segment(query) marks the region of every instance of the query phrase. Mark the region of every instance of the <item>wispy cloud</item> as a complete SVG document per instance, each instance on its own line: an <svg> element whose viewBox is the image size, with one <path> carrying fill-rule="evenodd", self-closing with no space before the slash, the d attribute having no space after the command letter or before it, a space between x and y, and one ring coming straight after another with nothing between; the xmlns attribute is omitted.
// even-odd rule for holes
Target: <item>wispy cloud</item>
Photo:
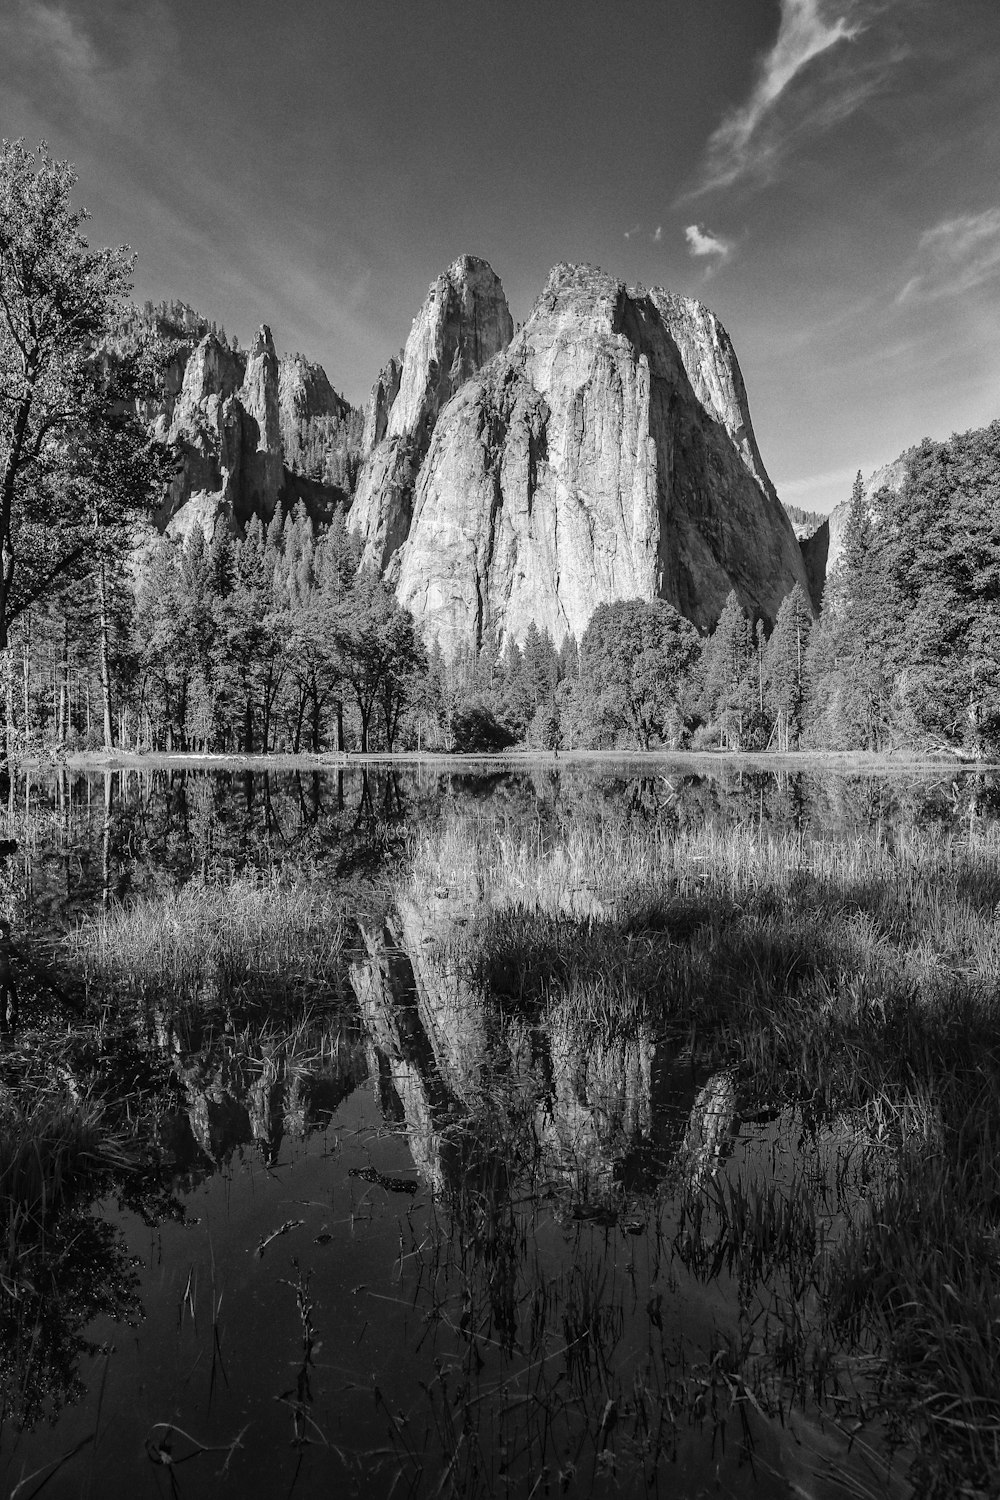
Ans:
<svg viewBox="0 0 1000 1500"><path fill-rule="evenodd" d="M780 26L774 44L760 61L756 80L747 101L726 115L708 141L703 177L697 192L727 186L745 176L766 176L772 171L790 135L806 128L818 128L850 115L877 85L878 77L867 69L830 68L820 73L809 65L860 35L864 26L849 16L861 0L835 0L836 11L827 0L781 0ZM779 121L786 98L796 97L797 111L793 121ZM846 4L849 14L839 13Z"/></svg>
<svg viewBox="0 0 1000 1500"><path fill-rule="evenodd" d="M0 76L6 88L26 89L45 101L45 109L55 124L69 118L75 127L121 125L130 120L136 106L145 103L175 67L178 37L166 0L10 0L4 19L4 55L0 60Z"/></svg>
<svg viewBox="0 0 1000 1500"><path fill-rule="evenodd" d="M717 266L728 258L733 249L733 242L707 229L704 225L689 224L684 231L689 251L692 257L714 259Z"/></svg>
<svg viewBox="0 0 1000 1500"><path fill-rule="evenodd" d="M1000 208L994 207L977 213L961 215L942 221L921 234L910 275L897 298L897 303L935 300L964 294L1000 276Z"/></svg>

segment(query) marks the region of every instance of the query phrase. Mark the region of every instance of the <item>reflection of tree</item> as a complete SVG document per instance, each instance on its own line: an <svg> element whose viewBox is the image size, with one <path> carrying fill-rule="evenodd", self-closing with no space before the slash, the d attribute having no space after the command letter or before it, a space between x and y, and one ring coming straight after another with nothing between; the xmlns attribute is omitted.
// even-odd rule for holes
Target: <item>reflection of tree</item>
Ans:
<svg viewBox="0 0 1000 1500"><path fill-rule="evenodd" d="M79 1363L100 1348L84 1334L87 1326L101 1314L120 1322L136 1323L142 1316L137 1277L120 1230L99 1218L86 1204L63 1211L36 1247L19 1258L16 1284L0 1278L0 1417L29 1428L86 1393Z"/></svg>

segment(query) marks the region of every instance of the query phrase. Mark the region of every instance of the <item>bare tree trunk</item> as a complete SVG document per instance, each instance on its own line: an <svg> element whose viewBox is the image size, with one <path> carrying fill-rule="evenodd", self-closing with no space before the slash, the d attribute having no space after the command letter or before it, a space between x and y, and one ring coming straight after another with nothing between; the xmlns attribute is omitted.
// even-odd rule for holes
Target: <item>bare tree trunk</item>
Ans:
<svg viewBox="0 0 1000 1500"><path fill-rule="evenodd" d="M68 617L64 616L58 708L58 724L57 739L61 747L65 745L68 733L70 712L69 703L69 626Z"/></svg>
<svg viewBox="0 0 1000 1500"><path fill-rule="evenodd" d="M113 713L110 662L106 577L104 559L99 562L97 575L99 602L99 654L100 676L103 704L103 730L105 751L114 750Z"/></svg>
<svg viewBox="0 0 1000 1500"><path fill-rule="evenodd" d="M0 673L3 679L3 697L5 708L6 728L4 745L5 755L5 764L4 769L7 774L13 775L19 760L14 712L14 671L13 648L6 639L0 651Z"/></svg>
<svg viewBox="0 0 1000 1500"><path fill-rule="evenodd" d="M23 706L23 736L26 743L30 735L30 651L31 629L31 616L28 612L24 618L24 632L22 644Z"/></svg>

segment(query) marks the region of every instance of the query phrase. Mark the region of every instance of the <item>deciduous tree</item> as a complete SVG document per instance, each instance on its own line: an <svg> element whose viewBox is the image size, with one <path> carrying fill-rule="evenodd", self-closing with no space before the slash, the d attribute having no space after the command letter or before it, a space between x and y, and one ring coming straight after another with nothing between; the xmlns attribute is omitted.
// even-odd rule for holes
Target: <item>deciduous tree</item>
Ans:
<svg viewBox="0 0 1000 1500"><path fill-rule="evenodd" d="M115 345L115 337L125 321L134 258L126 248L92 250L83 232L87 212L71 207L70 198L76 179L68 163L55 161L43 146L32 154L19 142L0 144L0 666L4 678L9 740L12 723L11 626L20 614L109 557L105 537L151 495L161 471L136 409L136 398L149 372L138 346Z"/></svg>

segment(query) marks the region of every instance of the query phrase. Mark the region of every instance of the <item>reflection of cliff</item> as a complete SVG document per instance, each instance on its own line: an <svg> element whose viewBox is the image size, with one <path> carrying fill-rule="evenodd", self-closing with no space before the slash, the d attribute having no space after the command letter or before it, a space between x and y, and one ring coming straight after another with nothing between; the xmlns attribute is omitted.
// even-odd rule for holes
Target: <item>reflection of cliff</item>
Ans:
<svg viewBox="0 0 1000 1500"><path fill-rule="evenodd" d="M376 1055L384 1113L405 1119L411 1152L417 1169L436 1191L442 1191L448 1183L448 1161L452 1154L444 1134L457 1109L457 1098L445 1082L420 1015L412 968L405 954L386 940L387 935L374 925L361 928L369 955L368 961L351 964L350 976Z"/></svg>
<svg viewBox="0 0 1000 1500"><path fill-rule="evenodd" d="M445 888L400 898L398 921L388 928L367 927L363 932L369 957L351 967L351 980L376 1053L384 1109L390 1117L404 1117L414 1161L427 1182L438 1190L464 1188L479 1146L478 1171L487 1167L483 1154L495 1153L505 1170L524 1172L583 1212L620 1205L626 1192L652 1190L666 1174L675 1153L696 1184L708 1175L732 1128L736 1098L712 1080L699 1091L689 1058L672 1051L643 1023L616 1029L575 1015L565 1002L551 1010L545 1023L536 1025L504 1012L474 984L455 947L475 896Z"/></svg>
<svg viewBox="0 0 1000 1500"><path fill-rule="evenodd" d="M157 1012L153 1030L161 1050L171 1056L179 1104L163 1112L158 1121L157 1142L168 1169L179 1174L222 1163L238 1148L253 1144L270 1164L276 1160L284 1138L301 1139L325 1122L340 1103L368 1077L368 1061L362 1038L345 1036L338 1020L327 1024L302 1022L279 1032L272 1021L267 1027L247 1027L239 1033L187 1026L182 1019Z"/></svg>

